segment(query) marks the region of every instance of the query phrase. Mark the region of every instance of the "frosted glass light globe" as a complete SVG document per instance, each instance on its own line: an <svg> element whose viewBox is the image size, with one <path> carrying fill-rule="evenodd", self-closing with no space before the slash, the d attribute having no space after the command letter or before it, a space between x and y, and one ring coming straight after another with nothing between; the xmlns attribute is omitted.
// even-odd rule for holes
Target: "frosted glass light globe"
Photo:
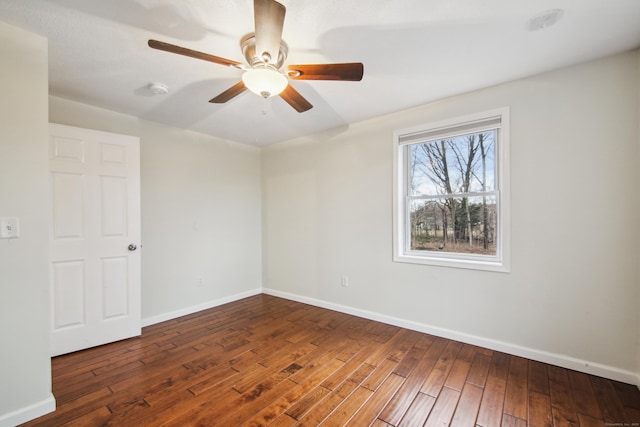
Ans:
<svg viewBox="0 0 640 427"><path fill-rule="evenodd" d="M273 69L265 68L258 68L246 71L242 77L242 81L249 90L265 98L278 95L288 86L288 79L283 75Z"/></svg>

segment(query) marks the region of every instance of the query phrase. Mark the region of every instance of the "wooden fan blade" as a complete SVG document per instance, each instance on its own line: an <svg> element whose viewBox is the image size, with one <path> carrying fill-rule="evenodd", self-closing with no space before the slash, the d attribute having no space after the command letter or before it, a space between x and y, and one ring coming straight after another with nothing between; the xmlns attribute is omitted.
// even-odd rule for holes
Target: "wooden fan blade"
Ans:
<svg viewBox="0 0 640 427"><path fill-rule="evenodd" d="M318 64L296 65L291 65L287 67L287 74L290 79L299 80L331 80L354 81L359 81L363 78L364 67L362 63L337 63L333 64Z"/></svg>
<svg viewBox="0 0 640 427"><path fill-rule="evenodd" d="M273 0L254 0L254 11L256 56L268 62L272 63L277 62L280 48L283 27L286 9L283 5ZM268 54L268 57L264 54Z"/></svg>
<svg viewBox="0 0 640 427"><path fill-rule="evenodd" d="M246 86L244 85L243 81L239 81L239 82L230 88L213 98L208 102L213 103L224 103L228 101L242 93L247 90Z"/></svg>
<svg viewBox="0 0 640 427"><path fill-rule="evenodd" d="M171 44L155 40L149 40L148 43L149 47L156 49L186 56L211 62L225 66L232 66L241 65L241 63L212 55Z"/></svg>
<svg viewBox="0 0 640 427"><path fill-rule="evenodd" d="M298 112L301 113L307 111L313 107L299 92L290 85L288 85L286 89L279 96L284 100Z"/></svg>

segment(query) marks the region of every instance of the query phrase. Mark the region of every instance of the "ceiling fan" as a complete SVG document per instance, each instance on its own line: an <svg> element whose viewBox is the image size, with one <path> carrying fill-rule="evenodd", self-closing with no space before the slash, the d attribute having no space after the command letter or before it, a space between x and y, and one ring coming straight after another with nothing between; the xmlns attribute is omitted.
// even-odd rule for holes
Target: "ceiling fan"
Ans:
<svg viewBox="0 0 640 427"><path fill-rule="evenodd" d="M312 105L290 84L288 80L322 80L361 81L364 69L363 63L344 63L322 64L288 65L284 71L280 70L288 54L288 45L281 39L286 9L283 5L273 0L254 0L254 12L255 32L243 37L241 41L241 50L249 66L242 63L156 40L148 40L149 47L243 70L242 80L209 101L213 103L225 103L248 89L265 98L278 95L300 113L311 109Z"/></svg>

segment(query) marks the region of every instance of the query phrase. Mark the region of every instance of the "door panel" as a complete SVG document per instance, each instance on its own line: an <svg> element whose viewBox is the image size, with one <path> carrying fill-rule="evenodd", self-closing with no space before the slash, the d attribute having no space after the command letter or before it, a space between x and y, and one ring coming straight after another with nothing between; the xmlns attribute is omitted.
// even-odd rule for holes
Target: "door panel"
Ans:
<svg viewBox="0 0 640 427"><path fill-rule="evenodd" d="M54 356L126 338L140 334L140 250L128 251L130 243L140 248L139 139L133 137L52 124L50 128L50 154L52 217L51 228L52 345Z"/></svg>
<svg viewBox="0 0 640 427"><path fill-rule="evenodd" d="M57 135L51 135L52 150L51 151L52 157L56 159L65 159L70 160L79 165L84 163L84 141L81 139L75 139Z"/></svg>
<svg viewBox="0 0 640 427"><path fill-rule="evenodd" d="M54 276L53 288L54 290L53 295L55 307L55 316L54 329L60 329L75 326L79 326L85 324L84 301L84 261L70 261L68 262L58 262L53 264Z"/></svg>
<svg viewBox="0 0 640 427"><path fill-rule="evenodd" d="M127 179L122 177L101 176L101 189L102 199L101 203L102 231L102 237L126 237L127 231Z"/></svg>
<svg viewBox="0 0 640 427"><path fill-rule="evenodd" d="M105 319L114 318L128 315L128 295L129 291L128 268L128 257L119 257L117 258L110 258L102 259L102 275L103 283L102 283L104 307L103 314Z"/></svg>
<svg viewBox="0 0 640 427"><path fill-rule="evenodd" d="M53 195L53 212L54 218L53 222L54 234L55 239L74 238L82 238L84 229L83 214L83 178L81 174L53 173L52 177Z"/></svg>

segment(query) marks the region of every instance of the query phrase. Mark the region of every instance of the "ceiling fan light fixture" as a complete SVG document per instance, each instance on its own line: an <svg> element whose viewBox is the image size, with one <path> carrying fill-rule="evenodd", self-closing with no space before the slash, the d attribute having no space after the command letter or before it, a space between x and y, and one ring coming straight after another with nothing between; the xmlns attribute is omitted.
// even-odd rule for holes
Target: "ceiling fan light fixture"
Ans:
<svg viewBox="0 0 640 427"><path fill-rule="evenodd" d="M254 0L254 24L255 32L247 34L242 38L240 46L248 67L236 61L164 42L152 39L148 40L149 47L245 71L241 80L209 101L214 104L222 104L248 90L266 99L273 96L279 96L300 114L314 107L290 84L288 80L313 80L358 81L362 80L364 69L363 63L347 63L291 65L280 73L288 54L288 47L282 38L286 7L276 0Z"/></svg>
<svg viewBox="0 0 640 427"><path fill-rule="evenodd" d="M245 86L252 92L265 98L278 95L288 86L288 79L280 73L270 68L257 68L246 71L241 78Z"/></svg>

